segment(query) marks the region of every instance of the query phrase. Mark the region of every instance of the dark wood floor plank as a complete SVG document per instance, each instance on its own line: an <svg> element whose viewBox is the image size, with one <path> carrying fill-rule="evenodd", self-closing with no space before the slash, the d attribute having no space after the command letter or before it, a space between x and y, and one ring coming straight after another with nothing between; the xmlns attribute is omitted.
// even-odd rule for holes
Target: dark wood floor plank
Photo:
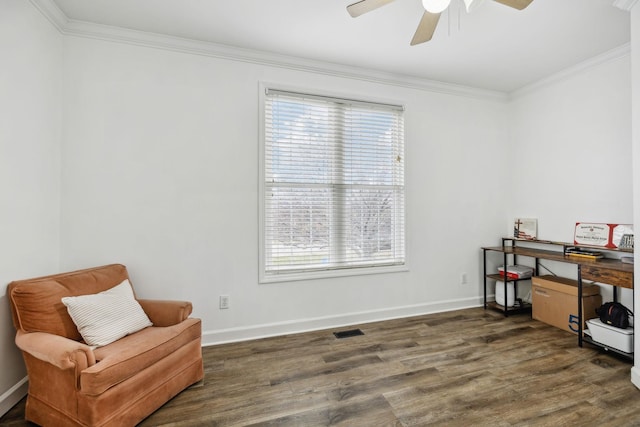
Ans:
<svg viewBox="0 0 640 427"><path fill-rule="evenodd" d="M202 383L185 390L141 423L142 427L241 426L448 426L640 426L640 391L630 383L631 363L587 346L579 349L576 336L532 319L527 315L505 317L493 310L469 309L271 338L202 348L206 376ZM0 419L1 426L24 427L24 400ZM364 335L337 340L332 332L360 327Z"/></svg>
<svg viewBox="0 0 640 427"><path fill-rule="evenodd" d="M396 418L391 407L385 399L381 396L377 396L360 402L348 404L340 403L334 403L327 406L327 407L305 412L301 412L268 421L247 425L254 426L368 426L375 427L402 426Z"/></svg>

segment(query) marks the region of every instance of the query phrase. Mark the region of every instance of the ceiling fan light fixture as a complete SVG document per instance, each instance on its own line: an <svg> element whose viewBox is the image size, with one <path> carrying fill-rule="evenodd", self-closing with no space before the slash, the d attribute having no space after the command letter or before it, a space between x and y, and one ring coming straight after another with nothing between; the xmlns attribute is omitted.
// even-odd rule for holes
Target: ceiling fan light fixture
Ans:
<svg viewBox="0 0 640 427"><path fill-rule="evenodd" d="M467 13L470 13L477 9L484 1L485 0L464 0L464 2L466 9Z"/></svg>
<svg viewBox="0 0 640 427"><path fill-rule="evenodd" d="M451 0L422 0L422 4L426 11L435 14L440 13L446 9L449 5Z"/></svg>

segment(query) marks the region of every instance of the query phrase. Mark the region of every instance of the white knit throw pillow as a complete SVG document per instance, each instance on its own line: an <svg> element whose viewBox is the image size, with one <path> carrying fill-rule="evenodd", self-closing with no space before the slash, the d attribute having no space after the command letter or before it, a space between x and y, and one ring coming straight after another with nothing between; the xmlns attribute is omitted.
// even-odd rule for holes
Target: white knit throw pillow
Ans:
<svg viewBox="0 0 640 427"><path fill-rule="evenodd" d="M88 345L97 347L104 346L128 335L153 325L134 296L129 280L125 279L122 283L108 290L95 294L61 298L62 302L67 308L68 313L76 325L80 334Z"/></svg>

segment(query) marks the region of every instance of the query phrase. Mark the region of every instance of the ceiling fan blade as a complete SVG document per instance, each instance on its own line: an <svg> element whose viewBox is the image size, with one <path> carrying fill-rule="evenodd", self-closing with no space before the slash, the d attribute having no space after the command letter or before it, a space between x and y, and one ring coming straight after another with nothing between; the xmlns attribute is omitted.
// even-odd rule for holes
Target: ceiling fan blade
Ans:
<svg viewBox="0 0 640 427"><path fill-rule="evenodd" d="M533 0L493 0L497 2L516 9L521 10L527 7Z"/></svg>
<svg viewBox="0 0 640 427"><path fill-rule="evenodd" d="M425 11L422 17L410 44L411 46L425 42L429 41L432 37L437 25L438 21L440 17L440 13L435 14Z"/></svg>
<svg viewBox="0 0 640 427"><path fill-rule="evenodd" d="M369 12L385 5L394 1L395 0L362 0L347 6L347 10L352 17L357 17L365 13Z"/></svg>

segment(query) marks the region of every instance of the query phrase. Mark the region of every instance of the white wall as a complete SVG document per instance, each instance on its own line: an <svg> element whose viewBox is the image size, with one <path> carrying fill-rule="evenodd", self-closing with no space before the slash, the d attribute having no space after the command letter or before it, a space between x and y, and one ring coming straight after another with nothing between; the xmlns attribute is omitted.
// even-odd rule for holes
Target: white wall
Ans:
<svg viewBox="0 0 640 427"><path fill-rule="evenodd" d="M631 158L631 87L630 58L627 49L618 49L616 54L609 53L605 62L593 60L593 65L575 72L564 78L550 80L533 88L516 93L510 105L510 144L512 144L511 203L507 211L510 217L532 217L538 219L538 235L540 239L572 242L575 222L633 223L632 165ZM576 277L576 271L574 266L544 262L555 274ZM623 289L621 293L623 303L631 307L633 303L631 291ZM602 286L602 293L605 300L611 299L611 286Z"/></svg>
<svg viewBox="0 0 640 427"><path fill-rule="evenodd" d="M189 299L195 303L195 315L203 318L204 341L208 343L479 304L480 287L480 243L494 243L504 228L504 215L495 208L506 205L507 193L492 191L505 174L492 165L506 160L505 104L501 101L456 96L321 74L116 43L69 37L65 41L65 92L67 96L64 126L62 192L62 269L72 269L119 261L127 265L139 293L146 297ZM393 100L405 104L408 243L411 270L405 273L258 285L258 85L262 81L334 93ZM230 310L218 310L218 295L230 295ZM471 283L459 285L460 272L467 272Z"/></svg>
<svg viewBox="0 0 640 427"><path fill-rule="evenodd" d="M632 78L632 111L633 167L634 173L633 177L634 187L634 216L635 224L640 224L640 3L636 1L635 5L631 8L631 38L632 52L631 56ZM632 369L631 378L636 387L640 388L640 358L636 357L634 361L634 366ZM634 352L636 355L640 354L640 340L636 337L640 334L635 334L636 338L634 342ZM640 277L640 258L635 257L635 277ZM634 304L636 308L640 308L640 292L636 291L634 294ZM637 326L640 322L636 322Z"/></svg>
<svg viewBox="0 0 640 427"><path fill-rule="evenodd" d="M580 71L567 78L541 86L534 91L515 96L510 109L510 140L513 145L512 215L538 217L539 238L572 242L575 222L632 223L631 125L630 121L631 95L630 56L625 53L616 58Z"/></svg>
<svg viewBox="0 0 640 427"><path fill-rule="evenodd" d="M0 293L0 373L0 415L7 411L26 391L24 380L26 374L21 356L14 343L14 331L5 286L13 280L37 276L58 271L59 263L60 175L60 152L62 37L30 3L23 0L3 0L0 5L0 162L0 282L2 289Z"/></svg>

